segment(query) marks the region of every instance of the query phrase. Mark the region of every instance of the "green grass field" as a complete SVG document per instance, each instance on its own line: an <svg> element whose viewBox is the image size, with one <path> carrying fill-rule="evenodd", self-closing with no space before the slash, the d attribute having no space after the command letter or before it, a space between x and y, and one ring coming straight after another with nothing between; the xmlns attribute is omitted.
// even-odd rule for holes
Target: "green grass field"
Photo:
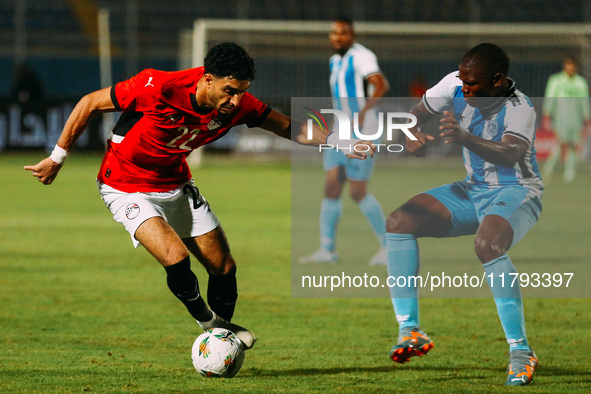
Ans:
<svg viewBox="0 0 591 394"><path fill-rule="evenodd" d="M290 163L243 161L208 158L205 165L194 172L197 183L222 222L238 262L239 300L235 321L252 329L260 339L235 379L202 379L192 368L189 349L200 330L166 286L164 271L144 249L133 249L128 234L112 218L99 197L94 181L101 157L74 153L52 186L42 186L21 167L38 162L42 154L1 154L0 160L0 392L223 392L469 392L516 391L504 389L507 348L492 300L483 298L427 298L421 302L422 325L437 345L428 356L404 365L392 365L387 354L396 339L397 329L389 298L291 298L291 199L296 205L301 193L321 202L322 172L310 167L309 180L292 185ZM516 389L531 393L591 391L591 301L587 298L534 298L525 300L529 339L542 363L532 386ZM562 264L580 264L581 275L589 271L591 228L587 198L591 193L591 170L583 169L574 185L564 185L557 175L547 189L541 221L510 254L517 266L543 264L560 273ZM417 160L377 169L372 188L388 212L418 191L463 177L460 162L452 166ZM460 261L475 261L470 236L451 241L427 240L421 243L423 267ZM347 236L354 233L356 208L346 201L339 242L341 256L349 255ZM313 206L305 220L312 222L306 242L316 246L317 206ZM207 280L204 270L193 261L204 294ZM368 243L373 247L358 252L362 257L375 251L370 233ZM294 255L310 252L299 246Z"/></svg>

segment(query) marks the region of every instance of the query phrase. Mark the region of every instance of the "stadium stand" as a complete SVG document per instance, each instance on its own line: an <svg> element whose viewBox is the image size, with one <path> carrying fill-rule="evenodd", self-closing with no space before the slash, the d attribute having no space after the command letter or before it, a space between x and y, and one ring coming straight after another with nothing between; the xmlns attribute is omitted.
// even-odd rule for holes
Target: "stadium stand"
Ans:
<svg viewBox="0 0 591 394"><path fill-rule="evenodd" d="M191 0L153 0L149 1L131 0L5 0L0 3L0 71L14 70L16 30L14 17L17 2L26 5L26 46L24 50L27 60L38 72L47 85L47 94L54 96L70 96L98 88L98 61L96 57L97 36L94 32L93 21L83 17L77 8L85 4L89 7L110 9L111 19L111 38L114 49L113 77L117 80L126 78L125 57L130 10L134 4L138 6L137 46L138 60L137 69L149 67L173 69L177 66L179 31L193 27L194 19L203 18L286 20L329 20L341 15L353 16L356 21L407 22L545 22L578 23L591 21L591 2L582 0L401 0L394 5L390 0L282 0L232 0L224 2L209 2L205 5ZM10 89L10 79L4 78L0 83L0 97L6 95Z"/></svg>

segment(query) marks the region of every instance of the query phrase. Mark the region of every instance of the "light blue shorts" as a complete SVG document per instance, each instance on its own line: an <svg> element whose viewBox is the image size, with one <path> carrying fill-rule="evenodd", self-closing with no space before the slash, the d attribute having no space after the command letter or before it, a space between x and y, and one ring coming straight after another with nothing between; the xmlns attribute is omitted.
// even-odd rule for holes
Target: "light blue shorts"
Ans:
<svg viewBox="0 0 591 394"><path fill-rule="evenodd" d="M371 177L373 170L375 158L368 157L364 160L356 159L348 159L343 151L338 151L335 149L330 149L323 152L323 167L325 172L337 167L344 167L347 179L359 181L368 181Z"/></svg>
<svg viewBox="0 0 591 394"><path fill-rule="evenodd" d="M542 209L542 204L540 198L528 196L529 189L520 185L514 185L504 186L492 189L476 186L465 181L461 181L431 189L425 192L440 201L452 214L452 228L446 237L454 237L475 234L484 217L488 215L497 215L506 219L512 227L514 234L511 247L517 244L532 227L537 222Z"/></svg>

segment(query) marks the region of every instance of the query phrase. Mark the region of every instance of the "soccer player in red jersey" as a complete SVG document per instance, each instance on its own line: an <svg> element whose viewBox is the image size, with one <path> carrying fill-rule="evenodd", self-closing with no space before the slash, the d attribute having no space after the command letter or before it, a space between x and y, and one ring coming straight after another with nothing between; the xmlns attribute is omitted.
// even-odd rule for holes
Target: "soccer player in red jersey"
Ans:
<svg viewBox="0 0 591 394"><path fill-rule="evenodd" d="M223 43L210 49L202 67L176 72L166 72L148 69L127 80L84 96L73 110L52 154L36 165L24 167L46 186L53 182L78 137L83 133L92 115L98 112L124 111L113 130L97 179L100 194L116 221L124 225L136 247L141 244L164 266L170 291L181 301L203 329L222 327L235 332L247 350L257 340L250 331L231 322L237 298L236 264L219 221L194 183L186 158L192 150L221 138L234 126L242 124L265 129L285 138L292 139L291 130L295 130L293 140L300 143L320 145L326 142L329 132L315 127L312 140L308 140L305 126L272 109L246 91L255 76L254 61L241 46L231 43ZM207 305L200 294L198 281L190 266L190 252L201 262L209 274ZM354 154L350 157L364 158L366 153Z"/></svg>

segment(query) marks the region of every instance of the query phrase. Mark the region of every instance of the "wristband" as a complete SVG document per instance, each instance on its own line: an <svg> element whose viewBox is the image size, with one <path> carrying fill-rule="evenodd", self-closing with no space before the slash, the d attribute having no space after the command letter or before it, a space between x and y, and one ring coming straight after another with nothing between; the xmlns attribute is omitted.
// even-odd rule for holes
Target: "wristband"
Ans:
<svg viewBox="0 0 591 394"><path fill-rule="evenodd" d="M49 156L51 160L60 165L62 165L65 161L69 154L70 153L58 145L56 144L50 156Z"/></svg>

